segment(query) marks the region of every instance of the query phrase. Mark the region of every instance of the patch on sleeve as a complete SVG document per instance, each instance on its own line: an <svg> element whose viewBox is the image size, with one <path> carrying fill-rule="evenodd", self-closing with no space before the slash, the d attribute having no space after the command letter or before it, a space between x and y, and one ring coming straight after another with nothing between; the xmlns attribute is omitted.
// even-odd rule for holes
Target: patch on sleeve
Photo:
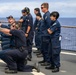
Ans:
<svg viewBox="0 0 76 75"><path fill-rule="evenodd" d="M26 19L27 22L29 22L29 19Z"/></svg>
<svg viewBox="0 0 76 75"><path fill-rule="evenodd" d="M54 26L58 23L54 23L53 26Z"/></svg>
<svg viewBox="0 0 76 75"><path fill-rule="evenodd" d="M47 16L44 18L47 19Z"/></svg>

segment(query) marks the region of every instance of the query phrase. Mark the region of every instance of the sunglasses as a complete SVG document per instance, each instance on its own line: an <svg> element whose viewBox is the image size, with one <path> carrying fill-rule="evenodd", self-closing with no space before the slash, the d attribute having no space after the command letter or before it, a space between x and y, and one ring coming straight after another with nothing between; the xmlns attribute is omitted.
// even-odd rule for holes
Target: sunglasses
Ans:
<svg viewBox="0 0 76 75"><path fill-rule="evenodd" d="M44 7L41 7L42 10Z"/></svg>

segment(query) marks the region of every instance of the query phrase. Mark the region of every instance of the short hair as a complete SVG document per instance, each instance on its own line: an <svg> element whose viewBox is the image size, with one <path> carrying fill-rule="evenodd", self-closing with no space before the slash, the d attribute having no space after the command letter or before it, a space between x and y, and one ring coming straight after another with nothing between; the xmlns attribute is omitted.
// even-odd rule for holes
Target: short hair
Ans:
<svg viewBox="0 0 76 75"><path fill-rule="evenodd" d="M41 13L37 13L36 16L42 17Z"/></svg>
<svg viewBox="0 0 76 75"><path fill-rule="evenodd" d="M58 19L60 15L59 14L57 11L53 11L50 15L51 16L56 17L56 19Z"/></svg>
<svg viewBox="0 0 76 75"><path fill-rule="evenodd" d="M23 23L17 22L13 22L16 24L14 25L16 28L17 29L21 28L22 24ZM12 25L13 25L13 24L12 23Z"/></svg>
<svg viewBox="0 0 76 75"><path fill-rule="evenodd" d="M37 11L40 13L40 9L38 8L33 9Z"/></svg>
<svg viewBox="0 0 76 75"><path fill-rule="evenodd" d="M49 8L49 4L47 3L42 3L41 6L43 6L48 9Z"/></svg>

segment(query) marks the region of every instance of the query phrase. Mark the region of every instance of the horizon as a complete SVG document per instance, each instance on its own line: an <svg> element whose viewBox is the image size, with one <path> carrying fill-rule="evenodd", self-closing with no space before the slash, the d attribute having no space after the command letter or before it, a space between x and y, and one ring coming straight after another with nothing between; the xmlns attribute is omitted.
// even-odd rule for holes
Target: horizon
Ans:
<svg viewBox="0 0 76 75"><path fill-rule="evenodd" d="M76 17L59 17L59 19L64 18L68 19L72 18L76 18ZM8 19L5 17L0 17L0 19L2 18L6 19L4 18ZM21 17L13 17L19 19ZM32 17L35 18L37 17Z"/></svg>

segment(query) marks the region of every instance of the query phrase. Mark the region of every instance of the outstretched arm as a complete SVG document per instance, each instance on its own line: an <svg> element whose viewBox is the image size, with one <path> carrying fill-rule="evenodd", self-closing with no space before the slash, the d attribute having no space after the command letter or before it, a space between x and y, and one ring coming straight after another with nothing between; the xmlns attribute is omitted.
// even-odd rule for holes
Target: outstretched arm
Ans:
<svg viewBox="0 0 76 75"><path fill-rule="evenodd" d="M22 23L22 22L25 20L21 19L18 21Z"/></svg>
<svg viewBox="0 0 76 75"><path fill-rule="evenodd" d="M11 36L10 31L9 29L3 28L0 27L0 32L2 32L6 34Z"/></svg>

